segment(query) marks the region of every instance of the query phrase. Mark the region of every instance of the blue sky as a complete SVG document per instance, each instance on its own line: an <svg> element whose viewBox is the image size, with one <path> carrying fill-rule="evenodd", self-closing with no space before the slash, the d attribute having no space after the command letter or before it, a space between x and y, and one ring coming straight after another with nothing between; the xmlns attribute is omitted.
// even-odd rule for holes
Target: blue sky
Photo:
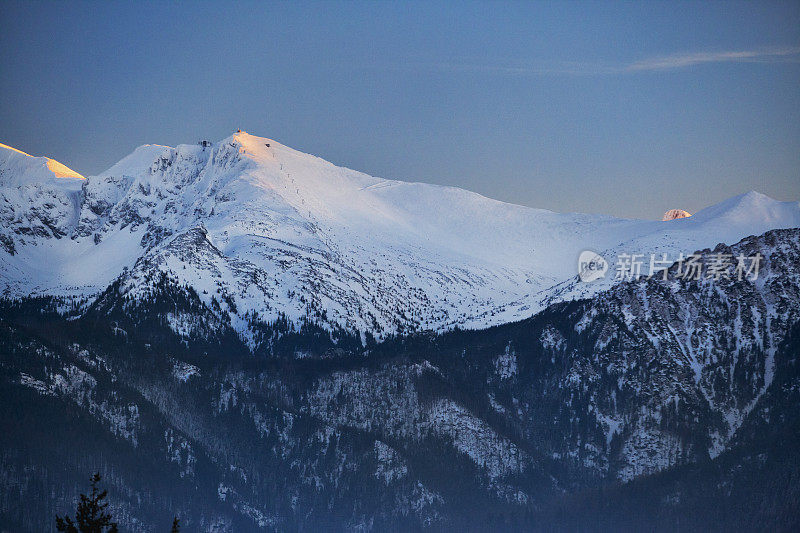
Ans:
<svg viewBox="0 0 800 533"><path fill-rule="evenodd" d="M502 200L561 211L595 212L656 219L668 208L695 210L752 188L783 200L800 200L800 2L729 2L387 3L40 3L4 1L0 7L0 141L34 154L50 156L87 175L99 173L143 143L175 144L224 138L238 127L376 176L459 186Z"/></svg>

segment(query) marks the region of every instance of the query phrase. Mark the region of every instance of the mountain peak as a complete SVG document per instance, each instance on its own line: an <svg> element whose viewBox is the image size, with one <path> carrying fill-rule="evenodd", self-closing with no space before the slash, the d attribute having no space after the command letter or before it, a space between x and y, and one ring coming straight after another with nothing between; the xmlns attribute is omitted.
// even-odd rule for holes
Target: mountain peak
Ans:
<svg viewBox="0 0 800 533"><path fill-rule="evenodd" d="M662 216L662 221L669 221L678 219L683 218L687 218L692 216L690 212L680 209L670 209L664 213L663 218Z"/></svg>
<svg viewBox="0 0 800 533"><path fill-rule="evenodd" d="M768 225L780 220L785 224L789 223L787 227L794 227L800 224L800 215L798 211L798 201L785 202L776 200L766 195L756 191L749 191L708 207L695 214L691 219L704 220L718 219L726 224L749 224L756 220Z"/></svg>
<svg viewBox="0 0 800 533"><path fill-rule="evenodd" d="M238 144L244 151L259 152L264 148L268 148L275 144L274 140L264 137L254 135L242 130L238 130L231 135L219 142L222 143L229 142Z"/></svg>
<svg viewBox="0 0 800 533"><path fill-rule="evenodd" d="M28 157L34 157L27 153L15 148L5 144L1 143L0 144L0 148L7 150L9 150Z"/></svg>
<svg viewBox="0 0 800 533"><path fill-rule="evenodd" d="M0 165L6 168L13 168L17 186L26 183L44 181L51 178L64 178L84 180L84 176L55 160L50 158L33 156L19 149L0 143Z"/></svg>
<svg viewBox="0 0 800 533"><path fill-rule="evenodd" d="M71 169L65 165L53 159L49 158L45 158L47 161L46 165L49 170L53 173L56 178L73 178L82 180L86 178L77 172Z"/></svg>

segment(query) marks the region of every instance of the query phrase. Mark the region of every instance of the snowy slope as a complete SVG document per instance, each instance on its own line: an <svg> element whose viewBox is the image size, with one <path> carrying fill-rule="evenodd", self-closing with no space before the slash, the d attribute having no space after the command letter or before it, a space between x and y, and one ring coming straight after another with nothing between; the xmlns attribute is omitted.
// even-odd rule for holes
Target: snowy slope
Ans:
<svg viewBox="0 0 800 533"><path fill-rule="evenodd" d="M83 176L55 160L45 157L35 157L7 145L0 143L0 168L2 172L0 176L0 184L4 187L17 187L29 184L48 182L69 188L74 189L76 184L75 180L84 180Z"/></svg>
<svg viewBox="0 0 800 533"><path fill-rule="evenodd" d="M196 290L206 302L220 301L243 337L248 338L245 317L256 313L264 321L284 315L295 321L309 315L324 323L381 334L414 329L484 326L529 316L554 300L590 295L613 284L612 274L599 283L576 285L578 254L587 248L601 253L612 263L614 253L685 253L778 228L800 227L800 206L795 202L778 202L755 192L736 197L684 219L665 222L618 219L599 215L563 214L499 202L456 188L380 179L340 167L266 139L240 132L219 142L203 145L143 146L105 172L54 196L53 178L20 169L17 156L0 160L6 212L11 204L14 216L3 216L2 235L14 245L0 252L0 292L13 296L40 294L92 298L121 275L123 290L133 297L143 293L155 274L163 272ZM22 182L45 196L18 191ZM48 233L34 229L56 227Z"/></svg>
<svg viewBox="0 0 800 533"><path fill-rule="evenodd" d="M58 239L67 235L75 222L80 202L80 193L84 177L55 160L44 157L35 157L0 143L0 247L5 251L5 255L14 255L19 246L47 241L54 237ZM11 273L3 269L4 279Z"/></svg>

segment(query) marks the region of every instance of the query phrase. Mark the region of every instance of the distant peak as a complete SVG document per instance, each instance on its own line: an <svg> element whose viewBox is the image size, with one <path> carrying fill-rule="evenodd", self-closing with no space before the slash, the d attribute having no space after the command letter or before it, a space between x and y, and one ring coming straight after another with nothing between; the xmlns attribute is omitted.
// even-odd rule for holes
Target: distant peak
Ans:
<svg viewBox="0 0 800 533"><path fill-rule="evenodd" d="M772 198L764 194L754 190L739 195L739 198L743 200L747 199L752 200L761 200L763 199L772 200Z"/></svg>
<svg viewBox="0 0 800 533"><path fill-rule="evenodd" d="M47 161L47 168L58 178L70 178L85 179L85 177L77 172L57 161L46 157Z"/></svg>
<svg viewBox="0 0 800 533"><path fill-rule="evenodd" d="M27 153L13 147L0 143L0 148L6 149L20 154L28 157L32 157L31 155Z"/></svg>
<svg viewBox="0 0 800 533"><path fill-rule="evenodd" d="M244 146L249 145L261 145L269 143L273 143L274 141L268 138L258 136L250 134L245 131L241 130L237 130L230 138L231 140L235 141Z"/></svg>
<svg viewBox="0 0 800 533"><path fill-rule="evenodd" d="M85 179L85 177L79 173L71 169L65 165L53 159L43 156L39 157L33 156L25 152L10 146L0 143L0 149L4 149L19 155L25 158L29 158L32 160L37 160L44 161L47 169L57 178L68 178Z"/></svg>
<svg viewBox="0 0 800 533"><path fill-rule="evenodd" d="M683 218L691 217L692 215L687 211L680 209L670 209L664 213L663 218L662 216L662 221L669 221L678 219Z"/></svg>
<svg viewBox="0 0 800 533"><path fill-rule="evenodd" d="M768 196L757 191L751 190L751 191L732 197L720 203L719 205L729 209L738 209L758 207L777 203L776 200Z"/></svg>

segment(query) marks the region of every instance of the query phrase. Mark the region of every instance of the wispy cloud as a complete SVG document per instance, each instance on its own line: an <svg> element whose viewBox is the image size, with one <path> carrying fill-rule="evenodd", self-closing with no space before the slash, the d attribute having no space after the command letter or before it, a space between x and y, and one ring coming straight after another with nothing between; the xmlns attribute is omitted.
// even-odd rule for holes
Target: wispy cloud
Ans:
<svg viewBox="0 0 800 533"><path fill-rule="evenodd" d="M682 54L651 58L631 63L625 66L622 71L627 72L668 70L677 69L708 63L737 62L797 62L800 58L800 48L781 48L737 51L705 52Z"/></svg>
<svg viewBox="0 0 800 533"><path fill-rule="evenodd" d="M569 75L581 76L590 75L610 75L642 72L675 70L704 64L721 63L800 63L800 47L786 47L784 48L765 48L749 50L683 53L665 56L654 57L623 64L567 62L551 63L535 65L519 65L455 62L428 64L416 64L420 67L428 67L447 71L460 72L492 73L501 75L520 76Z"/></svg>

